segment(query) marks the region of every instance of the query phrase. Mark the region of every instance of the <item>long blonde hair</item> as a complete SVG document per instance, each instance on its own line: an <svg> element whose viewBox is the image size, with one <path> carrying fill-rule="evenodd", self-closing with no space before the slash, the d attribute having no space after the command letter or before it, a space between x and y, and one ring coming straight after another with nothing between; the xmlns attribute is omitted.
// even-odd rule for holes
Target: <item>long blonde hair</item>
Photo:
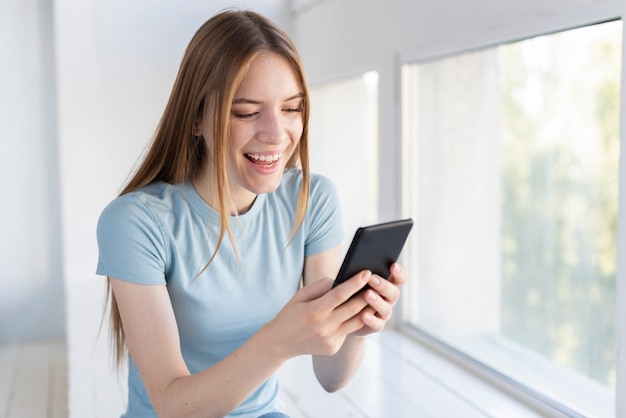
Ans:
<svg viewBox="0 0 626 418"><path fill-rule="evenodd" d="M308 124L310 107L308 90L300 56L288 35L268 19L257 13L247 10L226 10L214 16L200 27L191 40L186 50L168 102L146 155L134 174L122 191L121 195L134 191L156 181L178 184L196 177L205 167L208 158L205 142L193 135L194 127L200 119L210 124L212 131L212 173L215 177L220 206L221 222L217 246L205 268L215 256L226 234L233 241L228 215L229 192L226 171L226 159L229 136L229 121L233 97L251 62L260 52L271 52L279 54L291 64L303 90L303 132L297 147L287 163L287 168L301 167L302 183L291 237L301 228L307 210L310 187L308 140ZM121 364L126 352L125 336L118 307L109 281L107 281L107 300L110 305L110 326L113 354L117 364Z"/></svg>

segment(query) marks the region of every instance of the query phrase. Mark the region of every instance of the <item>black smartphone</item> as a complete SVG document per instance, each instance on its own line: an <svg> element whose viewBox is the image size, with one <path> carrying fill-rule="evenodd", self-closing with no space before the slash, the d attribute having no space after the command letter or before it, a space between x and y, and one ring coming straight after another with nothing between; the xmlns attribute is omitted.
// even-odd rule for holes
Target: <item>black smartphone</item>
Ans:
<svg viewBox="0 0 626 418"><path fill-rule="evenodd" d="M413 224L412 218L398 220L358 228L349 247L333 286L334 287L363 270L369 270L385 279L389 277L391 265L396 262L403 248Z"/></svg>

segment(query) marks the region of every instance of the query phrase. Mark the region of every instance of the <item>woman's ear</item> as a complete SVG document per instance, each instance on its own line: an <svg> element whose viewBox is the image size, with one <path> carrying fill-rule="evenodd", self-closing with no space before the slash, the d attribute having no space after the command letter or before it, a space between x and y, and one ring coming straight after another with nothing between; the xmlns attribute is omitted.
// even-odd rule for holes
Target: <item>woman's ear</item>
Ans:
<svg viewBox="0 0 626 418"><path fill-rule="evenodd" d="M192 130L192 134L197 137L202 136L202 125L201 120L199 115L194 121Z"/></svg>

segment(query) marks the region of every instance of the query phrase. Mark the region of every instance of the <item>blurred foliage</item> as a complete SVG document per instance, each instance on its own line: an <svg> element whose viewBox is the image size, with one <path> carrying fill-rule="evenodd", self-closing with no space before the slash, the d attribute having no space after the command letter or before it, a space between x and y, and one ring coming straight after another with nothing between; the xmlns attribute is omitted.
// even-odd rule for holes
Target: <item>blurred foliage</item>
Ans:
<svg viewBox="0 0 626 418"><path fill-rule="evenodd" d="M502 221L502 331L505 336L567 367L572 368L607 386L615 386L615 305L619 129L620 68L621 56L621 22L611 22L509 44L500 48L502 163L503 216Z"/></svg>

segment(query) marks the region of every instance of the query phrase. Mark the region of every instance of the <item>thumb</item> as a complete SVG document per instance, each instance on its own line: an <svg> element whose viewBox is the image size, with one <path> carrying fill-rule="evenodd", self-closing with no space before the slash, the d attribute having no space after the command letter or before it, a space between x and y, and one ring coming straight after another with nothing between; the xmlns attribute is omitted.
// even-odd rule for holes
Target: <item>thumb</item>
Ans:
<svg viewBox="0 0 626 418"><path fill-rule="evenodd" d="M317 299L327 293L332 287L333 279L327 277L323 278L303 287L299 293L303 301L308 301Z"/></svg>

